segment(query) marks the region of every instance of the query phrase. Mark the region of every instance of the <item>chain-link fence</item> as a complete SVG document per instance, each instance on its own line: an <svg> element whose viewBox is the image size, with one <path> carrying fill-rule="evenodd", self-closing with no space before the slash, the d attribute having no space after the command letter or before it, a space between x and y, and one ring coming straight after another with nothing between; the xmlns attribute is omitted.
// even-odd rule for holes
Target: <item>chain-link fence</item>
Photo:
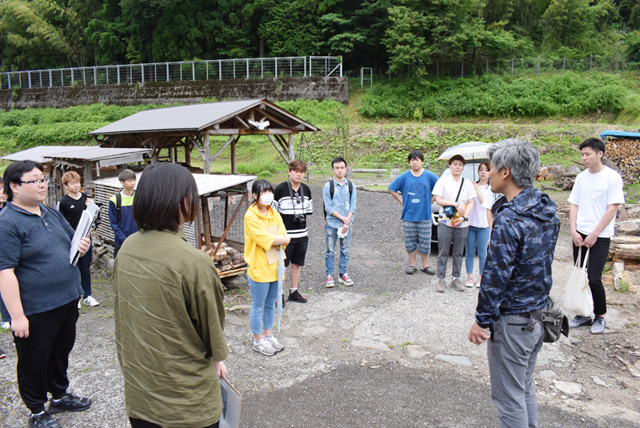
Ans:
<svg viewBox="0 0 640 428"><path fill-rule="evenodd" d="M619 55L608 56L591 55L581 59L571 59L564 56L551 57L541 56L522 58L515 57L495 60L483 59L452 61L447 62L441 61L435 61L427 67L427 74L434 76L441 76L462 77L492 74L511 74L515 75L549 73L574 72L623 72L640 70L640 63L626 62Z"/></svg>
<svg viewBox="0 0 640 428"><path fill-rule="evenodd" d="M237 79L258 79L284 77L342 76L342 58L329 56L311 56L309 57L287 57L191 61L116 65L4 72L0 72L0 89L57 87L62 86L116 84L129 83Z"/></svg>

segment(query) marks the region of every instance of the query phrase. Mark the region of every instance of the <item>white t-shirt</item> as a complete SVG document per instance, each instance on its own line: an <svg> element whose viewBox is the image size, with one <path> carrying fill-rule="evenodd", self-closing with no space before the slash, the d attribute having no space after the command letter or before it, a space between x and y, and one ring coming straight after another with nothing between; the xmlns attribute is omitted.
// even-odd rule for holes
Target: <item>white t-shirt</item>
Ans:
<svg viewBox="0 0 640 428"><path fill-rule="evenodd" d="M609 205L625 203L622 178L619 173L610 168L605 166L603 170L598 173L593 174L586 170L582 172L577 176L572 190L568 200L570 203L578 206L576 228L580 233L588 235L595 230L598 224L604 215ZM614 236L614 232L615 216L612 220L598 237L607 238Z"/></svg>
<svg viewBox="0 0 640 428"><path fill-rule="evenodd" d="M484 202L486 201L488 196L493 200L493 193L489 194L491 192L488 184L484 185L478 185L479 189L483 194L483 201L481 205L479 198L476 197L471 213L469 215L469 224L474 227L481 228L488 228L489 226L487 218L487 210L484 206Z"/></svg>
<svg viewBox="0 0 640 428"><path fill-rule="evenodd" d="M432 191L432 196L440 196L446 200L455 201L461 185L462 176L456 181L451 174L438 179ZM458 199L458 203L466 204L470 200L477 196L475 190L471 181L465 178ZM442 217L440 221L447 226L451 226L451 220L443 217ZM468 227L468 222L463 222L456 227ZM444 207L440 207L441 213Z"/></svg>

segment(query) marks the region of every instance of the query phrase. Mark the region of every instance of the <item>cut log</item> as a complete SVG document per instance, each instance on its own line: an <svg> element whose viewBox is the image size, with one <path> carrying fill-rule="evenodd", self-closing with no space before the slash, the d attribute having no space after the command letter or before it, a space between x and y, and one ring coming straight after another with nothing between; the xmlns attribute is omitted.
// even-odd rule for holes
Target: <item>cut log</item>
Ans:
<svg viewBox="0 0 640 428"><path fill-rule="evenodd" d="M236 264L244 262L244 255L241 253L232 256L232 260L233 264Z"/></svg>
<svg viewBox="0 0 640 428"><path fill-rule="evenodd" d="M624 261L617 261L612 264L612 268L613 284L615 290L621 290L624 276Z"/></svg>
<svg viewBox="0 0 640 428"><path fill-rule="evenodd" d="M613 251L614 261L621 260L627 260L640 261L640 244L615 244Z"/></svg>
<svg viewBox="0 0 640 428"><path fill-rule="evenodd" d="M217 253L214 256L213 260L217 262L227 258L227 254L226 250L222 247L220 248L219 248Z"/></svg>
<svg viewBox="0 0 640 428"><path fill-rule="evenodd" d="M640 236L629 236L621 235L619 236L615 236L611 238L611 244L615 246L616 245L622 244L633 245L640 245Z"/></svg>
<svg viewBox="0 0 640 428"><path fill-rule="evenodd" d="M636 219L632 220L622 221L615 223L615 231L616 235L625 235L640 236L640 219Z"/></svg>
<svg viewBox="0 0 640 428"><path fill-rule="evenodd" d="M233 268L231 264L227 264L219 268L220 271L223 272L229 271Z"/></svg>

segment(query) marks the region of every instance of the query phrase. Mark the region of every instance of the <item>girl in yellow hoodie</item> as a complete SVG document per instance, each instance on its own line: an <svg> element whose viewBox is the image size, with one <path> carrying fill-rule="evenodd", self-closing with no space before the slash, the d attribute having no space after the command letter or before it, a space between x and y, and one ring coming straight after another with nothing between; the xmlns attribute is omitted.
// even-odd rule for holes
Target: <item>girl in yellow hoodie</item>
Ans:
<svg viewBox="0 0 640 428"><path fill-rule="evenodd" d="M244 248L244 258L248 265L248 278L252 300L250 315L250 322L251 330L255 337L252 349L265 355L271 356L285 348L273 335L273 329L278 288L277 275L278 257L270 264L266 252L273 248L278 254L281 246L286 246L290 240L288 236L280 214L271 207L275 193L273 187L267 180L260 179L255 181L252 187L252 195L254 202L246 212L244 222L245 243Z"/></svg>

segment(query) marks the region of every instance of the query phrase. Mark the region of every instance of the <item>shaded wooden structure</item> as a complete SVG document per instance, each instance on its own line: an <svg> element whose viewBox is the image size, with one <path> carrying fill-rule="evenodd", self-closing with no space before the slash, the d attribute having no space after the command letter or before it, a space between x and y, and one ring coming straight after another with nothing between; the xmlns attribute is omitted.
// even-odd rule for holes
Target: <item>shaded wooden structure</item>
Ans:
<svg viewBox="0 0 640 428"><path fill-rule="evenodd" d="M231 173L236 174L236 146L241 136L250 135L265 135L286 163L294 159L294 135L304 132L317 132L319 129L265 99L229 101L155 109L140 112L88 133L95 138L102 147L123 148L150 148L152 162L164 160L177 162L179 150L184 150L185 163L191 167L191 153L194 147L204 160L203 172L209 175L212 162L229 147L231 151ZM227 136L227 140L215 154L210 153L211 144L210 137Z"/></svg>

